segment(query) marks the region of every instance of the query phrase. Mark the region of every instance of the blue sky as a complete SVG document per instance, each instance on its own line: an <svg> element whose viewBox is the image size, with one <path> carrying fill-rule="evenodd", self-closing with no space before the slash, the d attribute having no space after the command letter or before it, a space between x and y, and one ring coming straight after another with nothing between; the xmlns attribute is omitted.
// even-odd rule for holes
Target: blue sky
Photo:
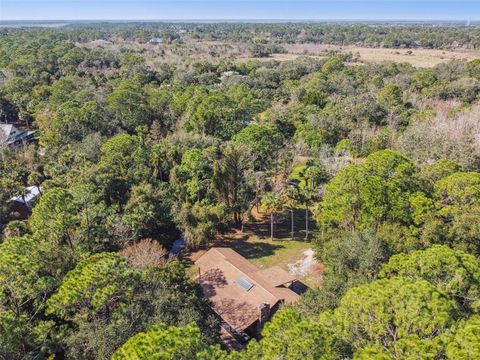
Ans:
<svg viewBox="0 0 480 360"><path fill-rule="evenodd" d="M135 19L268 19L340 19L371 20L375 19L436 20L464 20L469 19L480 20L480 0L315 0L168 0L0 0L0 20L47 20L69 19L73 20L88 19L120 19L124 20Z"/></svg>

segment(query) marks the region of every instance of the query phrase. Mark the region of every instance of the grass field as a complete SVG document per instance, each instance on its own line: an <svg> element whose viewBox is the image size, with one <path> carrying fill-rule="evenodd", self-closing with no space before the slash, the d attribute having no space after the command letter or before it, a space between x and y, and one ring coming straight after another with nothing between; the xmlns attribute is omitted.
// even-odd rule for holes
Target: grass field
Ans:
<svg viewBox="0 0 480 360"><path fill-rule="evenodd" d="M256 265L261 268L266 268L274 266L279 266L288 271L288 264L292 263L302 258L303 252L311 247L309 242L293 240L276 240L272 242L270 239L261 239L255 236L252 236L246 241L229 242L228 246L236 251Z"/></svg>
<svg viewBox="0 0 480 360"><path fill-rule="evenodd" d="M98 40L93 42L77 44L79 46L91 48L101 46L111 50L129 49L145 53L148 60L147 63L154 68L163 62L174 63L186 58L197 61L208 61L216 63L223 57L230 57L240 62L251 60L264 61L289 61L294 60L300 56L307 56L319 59L328 56L332 53L352 53L358 56L358 62L351 64L393 62L409 63L416 67L431 67L455 59L462 59L471 60L480 56L480 50L459 49L454 51L433 49L406 49L374 48L317 44L282 44L288 53L274 54L267 58L251 58L249 45L243 43L235 44L212 41L194 41L184 44L163 44L159 45L149 44L142 44L125 41L118 41L114 43L107 41Z"/></svg>
<svg viewBox="0 0 480 360"><path fill-rule="evenodd" d="M352 46L344 46L313 44L288 44L284 45L288 52L287 54L276 54L270 58L279 61L292 60L299 56L307 56L319 57L326 56L330 52L348 53L359 54L359 62L370 63L395 62L408 63L416 67L432 67L445 62L455 59L462 59L471 60L480 57L480 51L476 50L463 50L453 51L433 49L410 49L411 53L406 49L376 48L372 48Z"/></svg>

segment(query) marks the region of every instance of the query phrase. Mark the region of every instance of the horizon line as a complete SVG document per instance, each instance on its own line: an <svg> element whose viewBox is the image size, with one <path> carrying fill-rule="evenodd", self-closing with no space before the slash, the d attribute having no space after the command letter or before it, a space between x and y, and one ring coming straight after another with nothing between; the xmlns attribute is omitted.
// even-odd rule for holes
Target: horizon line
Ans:
<svg viewBox="0 0 480 360"><path fill-rule="evenodd" d="M89 19L84 19L0 19L0 22L25 21L38 22L44 21L55 22L65 21L74 22L90 21L131 22L137 21L142 22L156 22L179 21L183 22L220 21L271 21L294 22L294 21L301 22L321 22L344 21L352 22L353 21L386 21L391 22L400 21L415 22L413 21L428 22L467 21L476 22L480 21L476 19L462 18L454 18L450 19L444 18L433 19L417 18L414 19L390 18L323 18L313 19L303 18L196 18L187 18L183 19L179 18L149 19L134 18L130 19L108 18L93 18Z"/></svg>

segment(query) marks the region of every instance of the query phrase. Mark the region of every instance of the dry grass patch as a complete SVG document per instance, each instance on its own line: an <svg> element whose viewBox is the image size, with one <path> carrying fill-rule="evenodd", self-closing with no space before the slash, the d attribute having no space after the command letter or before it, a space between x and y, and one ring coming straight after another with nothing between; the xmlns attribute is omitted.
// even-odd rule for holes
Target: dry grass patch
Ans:
<svg viewBox="0 0 480 360"><path fill-rule="evenodd" d="M441 63L445 63L454 59L460 59L471 60L480 57L480 51L476 50L461 50L455 51L432 49L402 49L380 48L373 48L353 46L344 46L317 44L287 44L283 45L287 50L289 55L302 55L325 56L332 52L359 54L359 61L367 63L398 62L409 63L416 67L433 67Z"/></svg>

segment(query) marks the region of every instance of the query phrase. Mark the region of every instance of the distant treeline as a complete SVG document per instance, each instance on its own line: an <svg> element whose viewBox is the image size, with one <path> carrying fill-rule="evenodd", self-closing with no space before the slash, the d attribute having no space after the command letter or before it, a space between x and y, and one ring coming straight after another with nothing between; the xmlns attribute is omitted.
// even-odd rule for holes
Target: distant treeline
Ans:
<svg viewBox="0 0 480 360"><path fill-rule="evenodd" d="M440 49L464 47L475 48L480 48L480 26L454 26L446 24L378 24L288 23L167 23L162 22L136 23L71 23L62 28L62 35L69 40L78 41L88 41L115 37L142 42L146 42L155 38L162 37L169 41L179 41L190 39L217 41L230 41L252 43L316 43L342 45L348 45L352 44L373 47L406 48L433 48ZM0 31L0 36L15 31L27 31L23 28L5 28ZM49 33L56 30L39 27L37 31Z"/></svg>

